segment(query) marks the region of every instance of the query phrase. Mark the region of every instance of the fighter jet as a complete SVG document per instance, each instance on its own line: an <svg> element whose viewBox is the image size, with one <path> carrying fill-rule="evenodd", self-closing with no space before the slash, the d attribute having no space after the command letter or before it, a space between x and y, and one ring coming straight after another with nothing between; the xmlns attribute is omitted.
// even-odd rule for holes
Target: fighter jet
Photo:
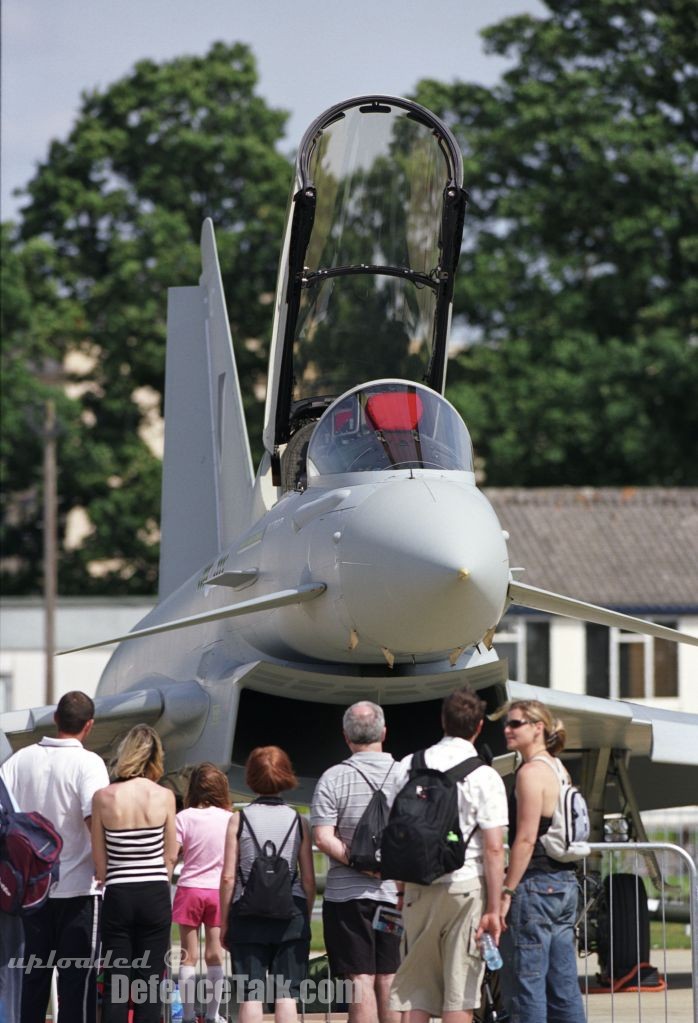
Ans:
<svg viewBox="0 0 698 1023"><path fill-rule="evenodd" d="M159 600L155 609L126 636L105 637L103 643L119 643L99 683L94 744L105 752L115 736L137 720L152 721L163 735L171 772L206 758L227 767L234 788L243 789L241 766L252 747L276 742L288 750L303 781L299 798L307 797L317 774L342 755L341 712L352 701L366 697L386 705L390 750L398 756L430 743L439 733L438 700L465 680L481 691L492 711L509 697L541 696L562 714L600 814L614 784L621 804L630 799L629 760L652 760L655 785L645 786L633 806L661 805L666 796L665 761L691 769L672 782L671 806L698 790L698 717L522 686L511 680L491 641L510 603L698 645L698 638L521 583L509 565L506 535L475 480L471 439L463 419L444 396L454 283L467 204L460 149L447 127L426 108L405 99L372 94L331 107L308 127L298 151L280 260L263 432L264 455L255 476L211 221L203 224L201 283L169 293ZM16 746L31 741L51 716L46 710L5 715L4 725ZM498 725L486 735L495 753L504 753Z"/></svg>

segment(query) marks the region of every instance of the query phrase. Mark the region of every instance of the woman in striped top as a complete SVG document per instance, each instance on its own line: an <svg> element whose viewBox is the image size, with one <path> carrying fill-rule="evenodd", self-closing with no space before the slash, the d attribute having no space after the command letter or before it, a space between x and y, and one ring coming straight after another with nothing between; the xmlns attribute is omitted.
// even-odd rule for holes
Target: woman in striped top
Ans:
<svg viewBox="0 0 698 1023"><path fill-rule="evenodd" d="M157 986L164 971L165 954L169 946L171 919L170 883L177 850L175 831L175 798L172 792L156 784L163 775L163 750L159 736L149 725L141 724L131 729L119 746L112 783L95 794L92 804L92 842L97 881L104 885L104 902L102 914L102 954L105 960L105 983L102 1023L126 1023L128 1016L128 999L123 995L134 980L144 980L148 986L146 999L134 999L133 1023L157 1023L160 1018L160 1003Z"/></svg>

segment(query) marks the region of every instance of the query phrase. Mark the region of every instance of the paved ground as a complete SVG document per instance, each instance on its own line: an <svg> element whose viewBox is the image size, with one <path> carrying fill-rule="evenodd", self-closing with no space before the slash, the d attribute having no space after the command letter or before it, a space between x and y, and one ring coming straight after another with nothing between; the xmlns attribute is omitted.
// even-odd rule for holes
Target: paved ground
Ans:
<svg viewBox="0 0 698 1023"><path fill-rule="evenodd" d="M589 994L585 1000L588 1023L694 1023L693 998L698 996L692 989L690 951L671 950L666 953L666 968L664 962L664 952L654 950L650 960L663 976L665 971L669 981L667 991L656 993ZM346 1013L306 1014L306 1023L343 1023L347 1018ZM580 962L580 982L584 987L586 975L590 986L598 968L594 955ZM264 1020L273 1020L272 1016L265 1016ZM698 980L692 987L698 987Z"/></svg>
<svg viewBox="0 0 698 1023"><path fill-rule="evenodd" d="M693 1023L695 1018L693 998L698 998L698 980L694 979L692 991L691 964L691 953L687 950L670 950L666 952L666 966L663 950L652 950L651 962L661 974L668 977L667 991L641 994L629 992L613 995L590 994L586 1000L588 1023L670 1023ZM589 983L593 981L597 968L595 956L591 956L587 959ZM584 987L584 972L580 979Z"/></svg>
<svg viewBox="0 0 698 1023"><path fill-rule="evenodd" d="M668 991L656 993L589 994L585 1000L588 1023L694 1023L698 1018L694 1013L694 997L698 998L698 978L694 978L692 985L690 951L671 950L666 953L666 966L663 951L653 950L651 958L652 963L662 975L666 974L668 978ZM347 1020L346 1013L314 1013L305 1015L306 1023L342 1023ZM580 984L585 987L585 977L591 987L598 966L593 955L586 960L580 960ZM265 1016L264 1020L273 1020L273 1016Z"/></svg>

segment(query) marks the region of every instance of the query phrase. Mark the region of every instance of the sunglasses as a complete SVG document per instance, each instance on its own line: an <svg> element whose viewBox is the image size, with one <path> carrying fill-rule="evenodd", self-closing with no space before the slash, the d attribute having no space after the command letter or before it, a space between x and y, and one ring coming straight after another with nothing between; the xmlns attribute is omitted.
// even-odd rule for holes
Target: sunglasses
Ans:
<svg viewBox="0 0 698 1023"><path fill-rule="evenodd" d="M523 725L531 723L531 722L525 720L517 719L510 719L504 722L504 728L517 729L523 726Z"/></svg>

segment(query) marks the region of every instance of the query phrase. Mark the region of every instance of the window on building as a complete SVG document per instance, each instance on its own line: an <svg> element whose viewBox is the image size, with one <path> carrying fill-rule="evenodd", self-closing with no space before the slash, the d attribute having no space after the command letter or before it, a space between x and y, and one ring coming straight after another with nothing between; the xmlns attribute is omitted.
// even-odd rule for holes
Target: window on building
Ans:
<svg viewBox="0 0 698 1023"><path fill-rule="evenodd" d="M546 687L550 687L550 627L547 621L533 620L525 623L526 642L526 679L529 683Z"/></svg>
<svg viewBox="0 0 698 1023"><path fill-rule="evenodd" d="M0 714L12 709L12 675L8 672L0 672Z"/></svg>
<svg viewBox="0 0 698 1023"><path fill-rule="evenodd" d="M510 678L524 683L546 687L550 686L550 625L547 620L537 619L529 620L518 616L504 617L494 638L494 646L500 658L508 660Z"/></svg>
<svg viewBox="0 0 698 1023"><path fill-rule="evenodd" d="M610 691L610 644L609 629L605 626L587 623L586 628L586 694L607 699Z"/></svg>
<svg viewBox="0 0 698 1023"><path fill-rule="evenodd" d="M609 630L608 651L608 671L604 677L600 671L596 682L597 686L607 679L609 696L628 700L678 696L678 657L677 646L672 642L625 631L614 627ZM590 640L590 630L601 627L587 626L587 682L590 678L590 660L594 655L593 644ZM676 628L676 621L662 622L672 628ZM592 695L603 695L596 691Z"/></svg>

